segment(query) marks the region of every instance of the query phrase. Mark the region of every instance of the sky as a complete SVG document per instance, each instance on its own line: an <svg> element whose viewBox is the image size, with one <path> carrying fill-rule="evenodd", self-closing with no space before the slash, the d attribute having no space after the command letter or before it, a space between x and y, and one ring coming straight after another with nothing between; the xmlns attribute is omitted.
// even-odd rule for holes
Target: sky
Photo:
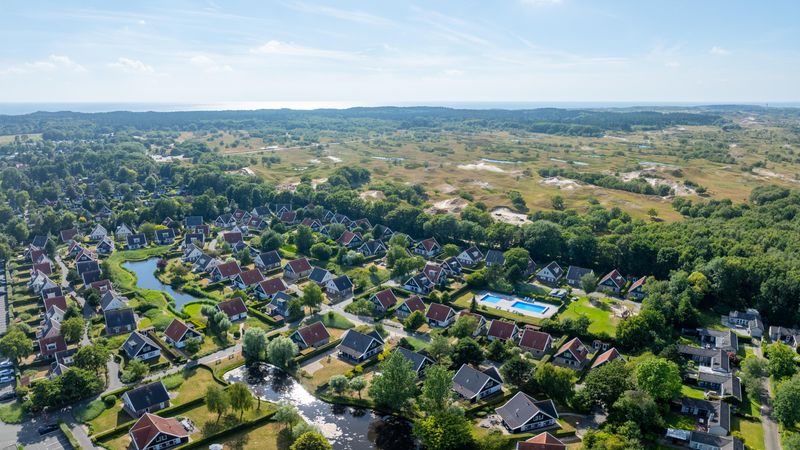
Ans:
<svg viewBox="0 0 800 450"><path fill-rule="evenodd" d="M412 104L442 104L452 102L628 102L755 103L800 101L800 1L600 1L565 0L453 1L330 1L308 0L264 1L150 1L56 1L2 0L0 16L0 102L168 102L194 104L230 103L284 106L336 106Z"/></svg>

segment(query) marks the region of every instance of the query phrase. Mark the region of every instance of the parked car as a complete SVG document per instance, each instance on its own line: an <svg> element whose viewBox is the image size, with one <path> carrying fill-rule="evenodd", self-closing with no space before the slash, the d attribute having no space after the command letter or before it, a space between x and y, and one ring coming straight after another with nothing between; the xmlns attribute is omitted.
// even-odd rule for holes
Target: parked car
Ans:
<svg viewBox="0 0 800 450"><path fill-rule="evenodd" d="M0 368L4 368L13 367L13 363L10 359L6 358L1 360L0 361Z"/></svg>
<svg viewBox="0 0 800 450"><path fill-rule="evenodd" d="M2 402L16 398L16 394L13 390L8 392L4 394L0 395L0 402Z"/></svg>
<svg viewBox="0 0 800 450"><path fill-rule="evenodd" d="M48 434L59 429L59 425L54 423L49 423L51 424L47 424L40 426L37 430L41 436L42 435Z"/></svg>
<svg viewBox="0 0 800 450"><path fill-rule="evenodd" d="M0 377L9 376L9 375L13 375L15 371L13 368L5 368L1 370L0 371Z"/></svg>
<svg viewBox="0 0 800 450"><path fill-rule="evenodd" d="M4 377L0 377L0 383L6 383L13 382L15 378L16 377L10 376L2 376Z"/></svg>

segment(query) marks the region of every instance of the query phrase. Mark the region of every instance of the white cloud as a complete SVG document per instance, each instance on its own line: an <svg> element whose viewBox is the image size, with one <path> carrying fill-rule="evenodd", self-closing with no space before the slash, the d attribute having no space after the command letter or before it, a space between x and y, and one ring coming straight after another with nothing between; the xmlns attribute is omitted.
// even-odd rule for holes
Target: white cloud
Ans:
<svg viewBox="0 0 800 450"><path fill-rule="evenodd" d="M155 73L155 69L151 66L146 64L140 60L131 59L129 58L121 57L115 62L109 64L109 68L110 67L122 70L126 72L133 73Z"/></svg>
<svg viewBox="0 0 800 450"><path fill-rule="evenodd" d="M142 26L144 26L148 23L144 20L140 19L137 23Z"/></svg>
<svg viewBox="0 0 800 450"><path fill-rule="evenodd" d="M710 53L714 55L722 56L726 56L731 54L731 51L722 47L714 46L710 49Z"/></svg>
<svg viewBox="0 0 800 450"><path fill-rule="evenodd" d="M301 12L322 15L342 20L371 25L392 25L391 21L385 18L362 11L356 10L348 10L319 5L314 5L301 2L296 2L287 6L293 9Z"/></svg>
<svg viewBox="0 0 800 450"><path fill-rule="evenodd" d="M444 71L441 74L447 77L459 77L464 75L464 73L462 70L454 69L448 69Z"/></svg>
<svg viewBox="0 0 800 450"><path fill-rule="evenodd" d="M62 71L69 71L81 73L87 71L85 67L71 60L68 56L51 54L47 59L10 66L0 70L0 74L18 74L38 72L47 72L59 70Z"/></svg>
<svg viewBox="0 0 800 450"><path fill-rule="evenodd" d="M357 59L358 55L352 53L340 51L322 49L298 45L290 42L284 42L275 40L271 40L259 47L252 49L251 52L257 54L285 56L330 59L336 60L351 61Z"/></svg>
<svg viewBox="0 0 800 450"><path fill-rule="evenodd" d="M229 65L225 64L221 64L209 56L200 54L201 55L196 55L190 58L189 61L192 64L203 68L209 72L230 72L234 69Z"/></svg>
<svg viewBox="0 0 800 450"><path fill-rule="evenodd" d="M521 4L532 6L549 6L561 4L563 0L520 0Z"/></svg>

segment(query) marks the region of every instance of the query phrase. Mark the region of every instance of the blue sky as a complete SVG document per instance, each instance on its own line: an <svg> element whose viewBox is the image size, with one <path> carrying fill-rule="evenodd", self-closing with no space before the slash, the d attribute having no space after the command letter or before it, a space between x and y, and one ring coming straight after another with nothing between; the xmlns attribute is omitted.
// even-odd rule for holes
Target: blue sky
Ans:
<svg viewBox="0 0 800 450"><path fill-rule="evenodd" d="M0 8L0 102L178 102L183 103L272 102L276 105L364 105L487 101L494 102L616 101L637 102L794 102L800 100L800 1L615 1L543 0L401 2L397 1L323 2L317 0L255 1L30 1L4 0Z"/></svg>

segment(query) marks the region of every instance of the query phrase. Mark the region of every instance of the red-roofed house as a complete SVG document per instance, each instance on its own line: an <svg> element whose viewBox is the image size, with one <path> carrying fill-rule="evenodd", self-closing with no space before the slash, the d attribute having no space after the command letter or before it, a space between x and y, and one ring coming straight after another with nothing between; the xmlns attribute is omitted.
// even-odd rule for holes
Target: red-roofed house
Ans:
<svg viewBox="0 0 800 450"><path fill-rule="evenodd" d="M630 298L637 300L641 300L645 297L644 286L646 282L647 278L645 277L641 277L633 282L629 288L627 296Z"/></svg>
<svg viewBox="0 0 800 450"><path fill-rule="evenodd" d="M587 362L588 350L580 340L576 337L563 345L555 354L553 358L553 364L574 369L582 369Z"/></svg>
<svg viewBox="0 0 800 450"><path fill-rule="evenodd" d="M66 342L63 336L59 335L44 337L38 340L40 355L43 359L48 359L53 357L58 352L64 351L68 348Z"/></svg>
<svg viewBox="0 0 800 450"><path fill-rule="evenodd" d="M290 280L294 280L306 277L310 274L313 269L307 258L300 258L288 262L284 267L284 277Z"/></svg>
<svg viewBox="0 0 800 450"><path fill-rule="evenodd" d="M337 244L350 248L354 248L360 246L363 242L360 233L356 233L349 231L345 230L342 234L336 241Z"/></svg>
<svg viewBox="0 0 800 450"><path fill-rule="evenodd" d="M440 327L444 328L449 326L455 321L455 313L453 309L448 306L438 303L431 303L431 304L426 314L426 317L430 326Z"/></svg>
<svg viewBox="0 0 800 450"><path fill-rule="evenodd" d="M445 285L447 282L447 274L442 265L434 263L427 263L423 270L423 274L430 280L432 284L439 286Z"/></svg>
<svg viewBox="0 0 800 450"><path fill-rule="evenodd" d="M245 271L243 271L235 275L232 279L235 286L241 289L247 289L259 283L264 280L264 277L260 271L256 268Z"/></svg>
<svg viewBox="0 0 800 450"><path fill-rule="evenodd" d="M290 337L298 346L301 350L310 347L319 347L328 343L330 339L330 335L324 324L321 322L315 322L300 328L290 335Z"/></svg>
<svg viewBox="0 0 800 450"><path fill-rule="evenodd" d="M551 336L547 333L535 330L531 327L525 327L522 333L520 340L519 345L524 351L529 352L536 358L540 358L549 353L553 340Z"/></svg>
<svg viewBox="0 0 800 450"><path fill-rule="evenodd" d="M597 357L591 367L593 369L618 359L622 359L624 362L624 358L615 348L611 348Z"/></svg>
<svg viewBox="0 0 800 450"><path fill-rule="evenodd" d="M198 338L202 340L203 336L198 332L180 320L174 319L164 331L165 341L173 345L178 348L183 348L189 339L194 339Z"/></svg>
<svg viewBox="0 0 800 450"><path fill-rule="evenodd" d="M376 308L379 312L384 313L396 304L397 299L393 292L391 288L387 288L377 293L372 295L369 299L372 303L376 305Z"/></svg>
<svg viewBox="0 0 800 450"><path fill-rule="evenodd" d="M45 261L33 265L32 273L34 274L38 273L42 273L48 276L52 274L52 266L50 262L45 260Z"/></svg>
<svg viewBox="0 0 800 450"><path fill-rule="evenodd" d="M288 290L288 286L285 283L282 278L273 278L260 281L254 291L256 296L260 299L271 299L276 293Z"/></svg>
<svg viewBox="0 0 800 450"><path fill-rule="evenodd" d="M109 279L105 279L103 280L97 281L90 284L90 289L95 289L99 291L101 295L112 289L112 285Z"/></svg>
<svg viewBox="0 0 800 450"><path fill-rule="evenodd" d="M618 270L614 269L603 277L598 283L598 289L607 289L612 291L617 294L624 288L626 283L624 277L620 274Z"/></svg>
<svg viewBox="0 0 800 450"><path fill-rule="evenodd" d="M281 222L287 225L292 225L296 223L297 223L297 215L295 211L285 211L280 214L280 218Z"/></svg>
<svg viewBox="0 0 800 450"><path fill-rule="evenodd" d="M227 232L223 234L223 238L225 242L226 243L232 246L243 240L243 237L241 232Z"/></svg>
<svg viewBox="0 0 800 450"><path fill-rule="evenodd" d="M74 239L78 234L78 230L75 228L69 228L71 229L67 229L60 231L60 236L61 240L65 243L74 240Z"/></svg>
<svg viewBox="0 0 800 450"><path fill-rule="evenodd" d="M49 297L44 299L44 307L45 311L49 311L52 306L57 306L60 310L65 311L67 310L67 304L65 296L56 296L54 297Z"/></svg>
<svg viewBox="0 0 800 450"><path fill-rule="evenodd" d="M248 314L246 305L240 296L235 298L221 302L217 304L217 310L224 312L231 322L247 318Z"/></svg>
<svg viewBox="0 0 800 450"><path fill-rule="evenodd" d="M566 450L566 445L561 441L546 431L526 440L517 442L516 450Z"/></svg>
<svg viewBox="0 0 800 450"><path fill-rule="evenodd" d="M429 238L419 242L414 245L413 250L414 253L421 255L427 258L432 258L441 251L441 247L435 238Z"/></svg>
<svg viewBox="0 0 800 450"><path fill-rule="evenodd" d="M233 260L218 265L213 268L210 275L213 282L227 281L232 279L241 272L240 268L237 261Z"/></svg>
<svg viewBox="0 0 800 450"><path fill-rule="evenodd" d="M146 412L130 429L129 434L135 450L163 450L179 446L189 441L189 434L177 419L173 418L163 418Z"/></svg>
<svg viewBox="0 0 800 450"><path fill-rule="evenodd" d="M519 330L515 323L496 319L491 321L487 334L487 339L491 341L498 339L505 341L509 339L513 341L516 340Z"/></svg>
<svg viewBox="0 0 800 450"><path fill-rule="evenodd" d="M419 297L415 295L410 297L403 302L395 311L395 315L402 320L406 318L410 315L415 311L421 311L424 315L425 311L425 305Z"/></svg>

